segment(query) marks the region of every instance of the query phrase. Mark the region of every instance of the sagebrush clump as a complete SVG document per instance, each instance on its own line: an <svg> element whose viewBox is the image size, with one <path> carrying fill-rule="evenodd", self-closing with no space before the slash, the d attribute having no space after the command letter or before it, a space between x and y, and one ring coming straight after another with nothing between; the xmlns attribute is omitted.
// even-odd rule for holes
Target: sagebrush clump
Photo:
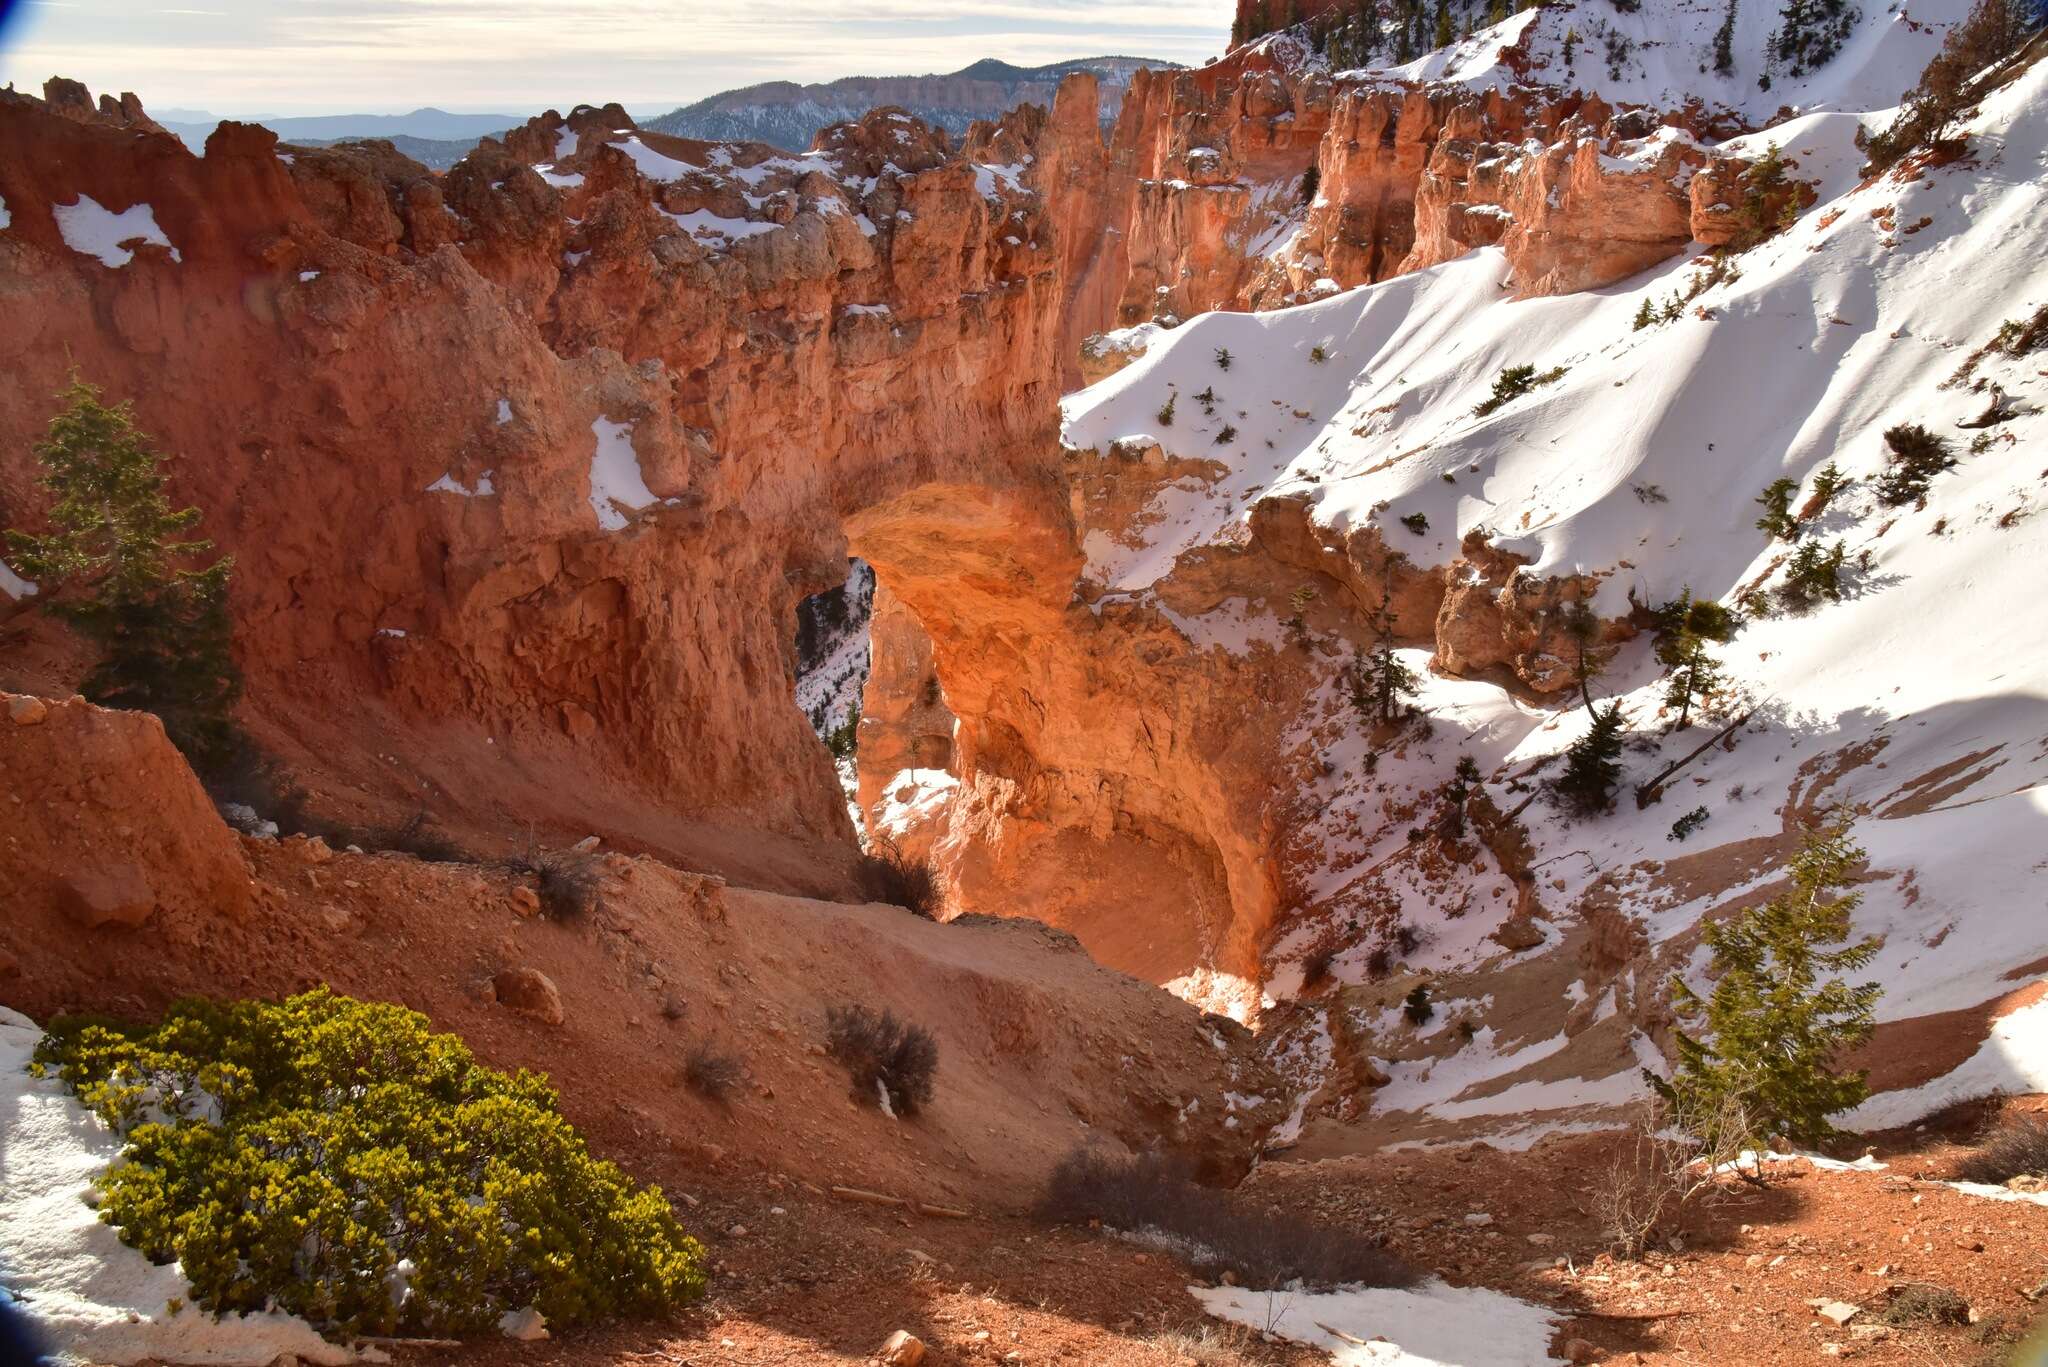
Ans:
<svg viewBox="0 0 2048 1367"><path fill-rule="evenodd" d="M1060 1163L1050 1178L1038 1214L1049 1220L1083 1226L1091 1220L1131 1236L1166 1237L1199 1275L1218 1279L1227 1271L1245 1288L1268 1291L1299 1283L1306 1289L1324 1289L1347 1285L1408 1286L1417 1276L1376 1239L1339 1226L1315 1224L1192 1182L1184 1166L1159 1153L1124 1156L1078 1149Z"/></svg>
<svg viewBox="0 0 2048 1367"><path fill-rule="evenodd" d="M333 1334L465 1334L490 1328L505 1313L532 1307L557 1326L625 1314L663 1314L700 1295L706 1281L703 1249L683 1233L657 1187L638 1187L613 1164L592 1157L542 1076L483 1068L455 1036L433 1032L425 1016L392 1004L356 1001L321 988L281 1002L186 1000L174 1004L157 1026L127 1026L92 1018L58 1018L36 1052L36 1068L61 1078L127 1142L122 1161L101 1177L101 1218L156 1262L180 1261L197 1305L219 1314L282 1308Z"/></svg>
<svg viewBox="0 0 2048 1367"><path fill-rule="evenodd" d="M895 1115L911 1115L929 1103L934 1094L938 1052L936 1038L924 1027L899 1020L890 1010L877 1011L857 1004L842 1004L827 1009L827 1054L848 1070L855 1099L867 1105L885 1104Z"/></svg>
<svg viewBox="0 0 2048 1367"><path fill-rule="evenodd" d="M1959 1164L1956 1175L1960 1180L1997 1185L2022 1177L2048 1180L2048 1114L2023 1114L2014 1117L1992 1132Z"/></svg>
<svg viewBox="0 0 2048 1367"><path fill-rule="evenodd" d="M1875 490L1881 503L1893 507L1915 504L1926 494L1935 476L1955 467L1958 463L1947 440L1918 424L1900 424L1886 430L1882 436L1888 452L1888 466L1876 481Z"/></svg>
<svg viewBox="0 0 2048 1367"><path fill-rule="evenodd" d="M860 857L856 872L860 893L870 901L901 906L926 920L936 920L943 904L943 889L936 869L930 861L910 858L893 840L880 836Z"/></svg>

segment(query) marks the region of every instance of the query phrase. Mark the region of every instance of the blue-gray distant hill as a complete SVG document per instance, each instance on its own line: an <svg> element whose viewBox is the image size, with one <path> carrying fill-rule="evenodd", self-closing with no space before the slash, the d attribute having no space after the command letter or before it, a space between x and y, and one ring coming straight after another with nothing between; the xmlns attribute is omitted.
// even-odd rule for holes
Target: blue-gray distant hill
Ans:
<svg viewBox="0 0 2048 1367"><path fill-rule="evenodd" d="M388 139L400 151L440 170L460 159L484 136L495 136L526 121L528 114L458 114L429 107L398 115L348 114L254 119L291 144L320 147L338 141L357 139ZM197 151L221 118L203 111L173 110L157 120Z"/></svg>
<svg viewBox="0 0 2048 1367"><path fill-rule="evenodd" d="M1179 69L1176 63L1128 56L1103 56L1027 68L987 58L951 74L883 77L850 77L823 84L767 83L724 92L657 118L641 120L643 127L675 135L710 140L754 140L793 150L806 150L818 129L857 118L875 107L897 105L930 124L958 135L977 119L992 119L1023 102L1050 106L1060 80L1074 71L1093 71L1100 83L1103 123L1113 122L1133 73L1140 69Z"/></svg>

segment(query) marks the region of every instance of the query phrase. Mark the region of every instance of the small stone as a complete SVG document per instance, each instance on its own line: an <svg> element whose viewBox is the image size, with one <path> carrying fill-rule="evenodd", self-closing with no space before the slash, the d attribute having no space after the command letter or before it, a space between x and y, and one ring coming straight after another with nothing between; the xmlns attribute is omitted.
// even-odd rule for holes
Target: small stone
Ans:
<svg viewBox="0 0 2048 1367"><path fill-rule="evenodd" d="M1980 1253L1984 1251L1985 1246L1980 1239L1957 1237L1954 1242L1957 1248L1964 1251Z"/></svg>
<svg viewBox="0 0 2048 1367"><path fill-rule="evenodd" d="M1133 1255L1133 1261L1138 1264L1142 1265L1149 1264L1151 1258L1148 1254L1140 1252Z"/></svg>
<svg viewBox="0 0 2048 1367"><path fill-rule="evenodd" d="M1861 1312L1861 1307L1846 1302L1832 1301L1816 1307L1815 1313L1821 1318L1839 1327L1845 1325Z"/></svg>
<svg viewBox="0 0 2048 1367"><path fill-rule="evenodd" d="M742 1238L747 1236L748 1232L747 1228L742 1224L736 1223L729 1228L728 1232L729 1236L737 1238Z"/></svg>
<svg viewBox="0 0 2048 1367"><path fill-rule="evenodd" d="M1479 1212L1475 1212L1464 1215L1464 1223L1473 1227L1484 1227L1492 1224L1493 1218L1489 1213Z"/></svg>
<svg viewBox="0 0 2048 1367"><path fill-rule="evenodd" d="M1525 1236L1527 1242L1533 1246L1542 1247L1547 1247L1555 1244L1555 1236L1549 1233L1537 1232Z"/></svg>
<svg viewBox="0 0 2048 1367"><path fill-rule="evenodd" d="M601 843L600 837L593 834L580 839L571 846L572 853L591 853L598 849Z"/></svg>
<svg viewBox="0 0 2048 1367"><path fill-rule="evenodd" d="M904 1330L897 1330L885 1341L880 1353L881 1361L888 1367L916 1367L925 1360L926 1348L922 1341Z"/></svg>
<svg viewBox="0 0 2048 1367"><path fill-rule="evenodd" d="M1590 1342L1582 1339L1574 1338L1565 1342L1562 1351L1569 1362L1575 1364L1585 1364L1599 1361L1600 1350Z"/></svg>
<svg viewBox="0 0 2048 1367"><path fill-rule="evenodd" d="M510 897L515 913L523 917L528 917L538 914L540 907L540 901L537 893L534 889L522 885L513 887Z"/></svg>
<svg viewBox="0 0 2048 1367"><path fill-rule="evenodd" d="M974 1333L971 1340L976 1343L986 1343L992 1340L992 1334L986 1330L979 1330Z"/></svg>
<svg viewBox="0 0 2048 1367"><path fill-rule="evenodd" d="M47 718L48 708L41 698L23 695L11 698L8 703L8 716L15 725L32 726L42 724Z"/></svg>
<svg viewBox="0 0 2048 1367"><path fill-rule="evenodd" d="M547 1339L549 1335L544 1316L531 1306L520 1310L505 1312L498 1321L499 1327L504 1336L520 1341L535 1341Z"/></svg>

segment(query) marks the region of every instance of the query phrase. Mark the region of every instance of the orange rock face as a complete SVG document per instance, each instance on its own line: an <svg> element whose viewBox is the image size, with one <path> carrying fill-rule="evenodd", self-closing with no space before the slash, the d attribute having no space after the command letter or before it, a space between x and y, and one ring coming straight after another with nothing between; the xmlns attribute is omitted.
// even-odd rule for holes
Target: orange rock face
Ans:
<svg viewBox="0 0 2048 1367"><path fill-rule="evenodd" d="M24 918L55 913L84 929L140 927L161 911L238 918L250 908L252 875L235 838L155 718L145 714L105 711L77 699L63 701L0 695L0 774L6 775L6 794L0 797L0 886L8 890L9 913Z"/></svg>
<svg viewBox="0 0 2048 1367"><path fill-rule="evenodd" d="M33 525L40 502L27 449L70 365L126 401L173 460L174 496L207 510L206 531L238 559L233 594L251 727L289 759L375 777L393 755L440 810L496 792L583 791L621 808L815 840L851 843L824 752L790 703L794 602L845 575L847 518L948 477L984 483L1047 460L1052 443L1058 269L1036 202L1006 175L980 171L906 116L881 110L805 159L634 134L615 108L540 119L438 178L391 152L284 150L265 129L227 124L197 158L169 135L22 96L0 103L0 188L13 224L0 238L0 275L11 301L0 402L0 523ZM120 267L72 248L53 210L84 195L116 214L144 206L172 247L138 244ZM990 130L978 159L1021 159L1036 123Z"/></svg>
<svg viewBox="0 0 2048 1367"><path fill-rule="evenodd" d="M1079 375L1080 340L1113 325L1298 301L1500 243L1525 294L1610 283L1691 240L1698 153L1681 133L1580 101L1335 85L1283 42L1192 72L1141 74L1105 144L1091 77L1071 77L1053 105L976 126L959 148L898 110L826 131L807 157L645 134L616 105L542 116L438 177L386 147L288 149L262 128L225 124L196 158L129 102L93 108L80 91L0 98L0 274L14 322L0 339L0 524L34 523L41 504L26 451L71 363L135 410L173 462L174 492L238 560L233 594L251 730L333 799L515 833L535 822L650 850L760 886L840 891L853 837L827 755L792 702L795 603L843 578L849 552L874 564L880 581L859 798L865 818L940 861L955 909L1031 914L1073 929L1107 963L1239 1007L1273 920L1302 894L1283 855L1304 754L1286 726L1312 671L1285 650L1257 659L1191 644L1159 611L1077 589L1084 537L1122 535L1163 481L1203 475L1137 452L1062 453L1055 400ZM1280 500L1256 513L1251 545L1189 554L1160 593L1170 612L1199 614L1233 599L1270 608L1307 580L1322 587L1334 640L1384 603L1402 640L1435 645L1438 667L1548 692L1567 686L1546 622L1585 585L1525 582L1481 545L1434 574L1400 568L1373 536L1329 534ZM118 266L79 249L55 210L80 200L148 218L170 246L130 241ZM119 919L136 901L117 881L89 899Z"/></svg>

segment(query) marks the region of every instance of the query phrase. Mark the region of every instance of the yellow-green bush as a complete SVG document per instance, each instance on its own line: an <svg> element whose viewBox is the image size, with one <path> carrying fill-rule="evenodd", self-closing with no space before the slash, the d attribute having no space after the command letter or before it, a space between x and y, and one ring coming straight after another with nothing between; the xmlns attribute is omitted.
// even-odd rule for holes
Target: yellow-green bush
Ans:
<svg viewBox="0 0 2048 1367"><path fill-rule="evenodd" d="M181 1000L156 1027L126 1027L86 1017L57 1020L37 1050L39 1068L59 1075L127 1140L126 1158L103 1177L101 1214L129 1244L160 1261L181 1260L198 1304L216 1312L257 1310L271 1302L333 1333L468 1332L490 1327L503 1313L533 1305L553 1324L669 1310L703 1291L703 1249L681 1231L658 1187L637 1188L615 1165L592 1157L543 1077L521 1071L510 1076L479 1065L456 1036L433 1033L425 1016L392 1004L361 1002L320 989L281 1002Z"/></svg>

